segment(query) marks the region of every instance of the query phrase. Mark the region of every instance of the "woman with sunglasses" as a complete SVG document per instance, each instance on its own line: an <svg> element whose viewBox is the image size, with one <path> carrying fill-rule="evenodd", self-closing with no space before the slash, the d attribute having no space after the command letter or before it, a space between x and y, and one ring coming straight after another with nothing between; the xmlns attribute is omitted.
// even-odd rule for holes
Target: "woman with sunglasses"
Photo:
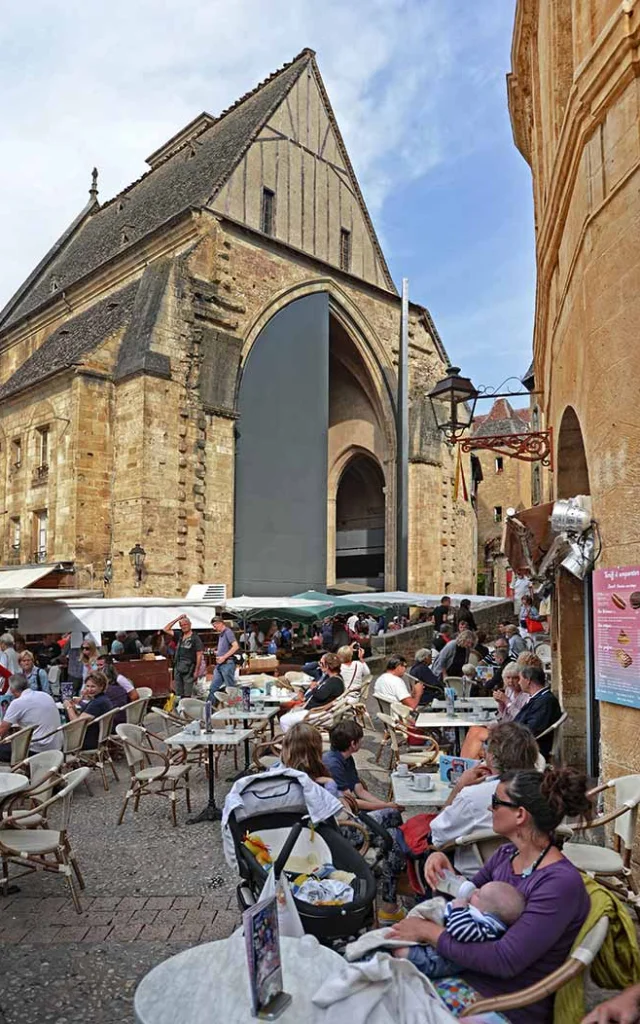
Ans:
<svg viewBox="0 0 640 1024"><path fill-rule="evenodd" d="M491 799L494 832L508 840L472 879L477 888L489 881L506 882L516 887L527 901L524 913L502 938L492 943L467 944L455 942L441 926L409 917L393 927L392 936L434 946L440 954L464 967L463 977L438 981L437 988L452 1012L459 1013L481 996L496 996L518 991L543 979L564 962L589 911L589 899L580 873L562 854L555 841L555 830L566 816L588 818L591 811L585 775L564 767L543 772L517 771L504 773ZM508 1011L508 1020L513 1024L549 1024L553 1019L553 1000L550 996L522 1009ZM444 872L454 870L445 854L436 851L426 861L425 878L434 890Z"/></svg>

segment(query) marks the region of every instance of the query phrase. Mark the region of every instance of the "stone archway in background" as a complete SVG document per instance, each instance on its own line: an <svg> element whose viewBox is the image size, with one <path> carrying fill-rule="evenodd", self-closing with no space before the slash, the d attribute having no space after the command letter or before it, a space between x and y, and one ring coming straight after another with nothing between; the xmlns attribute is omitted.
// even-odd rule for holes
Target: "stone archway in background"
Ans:
<svg viewBox="0 0 640 1024"><path fill-rule="evenodd" d="M554 603L554 633L558 640L554 654L554 682L557 688L561 704L569 716L564 733L564 755L566 762L581 768L587 767L587 723L592 722L592 729L598 730L597 717L597 704L594 700L585 651L585 620L588 609L586 589L591 587L590 576L583 582L561 569L557 575L556 591ZM555 478L557 499L561 499L590 494L590 482L582 431L578 417L573 407L567 406L563 414L558 435Z"/></svg>
<svg viewBox="0 0 640 1024"><path fill-rule="evenodd" d="M340 477L336 498L336 522L335 569L336 583L349 582L366 585L379 590L384 589L385 551L385 492L384 475L377 461L368 454L358 452L349 459Z"/></svg>

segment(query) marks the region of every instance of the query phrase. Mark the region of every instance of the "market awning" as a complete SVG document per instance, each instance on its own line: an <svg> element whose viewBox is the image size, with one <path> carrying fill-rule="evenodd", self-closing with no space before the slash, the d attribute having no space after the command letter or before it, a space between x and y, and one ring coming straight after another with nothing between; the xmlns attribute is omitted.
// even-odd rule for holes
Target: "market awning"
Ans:
<svg viewBox="0 0 640 1024"><path fill-rule="evenodd" d="M366 603L380 609L401 606L424 607L434 607L440 604L442 594L428 594L398 591L394 592L371 593L366 595ZM454 603L459 602L463 599L469 599L472 609L478 609L499 603L505 599L471 594L460 594L448 593L447 595ZM353 606L362 601L362 595L352 594L346 598Z"/></svg>
<svg viewBox="0 0 640 1024"><path fill-rule="evenodd" d="M19 630L27 634L52 632L57 633L78 632L97 634L106 631L135 630L143 633L163 628L168 622L182 614L187 615L196 629L210 628L211 619L219 605L212 601L188 601L178 598L146 598L81 599L65 599L31 600L19 605Z"/></svg>
<svg viewBox="0 0 640 1024"><path fill-rule="evenodd" d="M531 507L507 518L503 532L502 549L511 567L517 571L521 571L533 576L537 574L540 564L552 545L554 536L551 530L550 519L553 508L553 502Z"/></svg>
<svg viewBox="0 0 640 1024"><path fill-rule="evenodd" d="M293 596L290 600L295 601L299 599L315 601L325 605L325 609L322 613L323 617L341 614L352 615L355 611L372 612L379 613L379 606L375 605L370 601L368 596L363 595L353 598L325 594L314 590L309 590Z"/></svg>
<svg viewBox="0 0 640 1024"><path fill-rule="evenodd" d="M327 614L325 610L327 603L316 600L295 597L252 597L244 595L220 603L220 607L227 613L241 619L257 619L262 618L285 619L310 622L323 617Z"/></svg>
<svg viewBox="0 0 640 1024"><path fill-rule="evenodd" d="M20 590L28 588L46 576L53 572L58 571L58 564L50 565L44 565L28 566L17 568L10 568L0 569L0 599L4 598L4 592L8 590Z"/></svg>

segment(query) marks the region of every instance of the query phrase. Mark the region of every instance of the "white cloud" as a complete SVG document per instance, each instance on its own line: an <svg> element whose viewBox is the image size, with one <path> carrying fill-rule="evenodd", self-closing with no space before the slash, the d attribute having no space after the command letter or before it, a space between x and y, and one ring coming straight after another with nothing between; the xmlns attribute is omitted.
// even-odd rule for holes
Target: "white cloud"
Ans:
<svg viewBox="0 0 640 1024"><path fill-rule="evenodd" d="M392 190L469 147L477 135L462 104L455 128L445 93L460 78L479 90L491 77L491 68L476 56L466 77L457 19L440 0L268 0L113 0L87 4L85 0L33 0L27 5L5 9L0 38L4 58L0 71L4 110L0 130L0 229L4 243L0 255L0 306L86 202L92 165L99 165L101 198L108 198L145 171L144 158L204 108L215 114L307 45L317 49L320 67L368 201L375 214Z"/></svg>

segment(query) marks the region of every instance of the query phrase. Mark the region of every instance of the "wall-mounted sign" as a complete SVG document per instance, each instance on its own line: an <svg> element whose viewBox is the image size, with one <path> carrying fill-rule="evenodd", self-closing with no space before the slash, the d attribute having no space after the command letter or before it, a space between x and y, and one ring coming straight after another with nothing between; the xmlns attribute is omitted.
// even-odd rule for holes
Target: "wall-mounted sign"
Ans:
<svg viewBox="0 0 640 1024"><path fill-rule="evenodd" d="M640 567L616 567L596 570L593 575L594 633L595 661L595 691L597 699L613 703L640 708Z"/></svg>

